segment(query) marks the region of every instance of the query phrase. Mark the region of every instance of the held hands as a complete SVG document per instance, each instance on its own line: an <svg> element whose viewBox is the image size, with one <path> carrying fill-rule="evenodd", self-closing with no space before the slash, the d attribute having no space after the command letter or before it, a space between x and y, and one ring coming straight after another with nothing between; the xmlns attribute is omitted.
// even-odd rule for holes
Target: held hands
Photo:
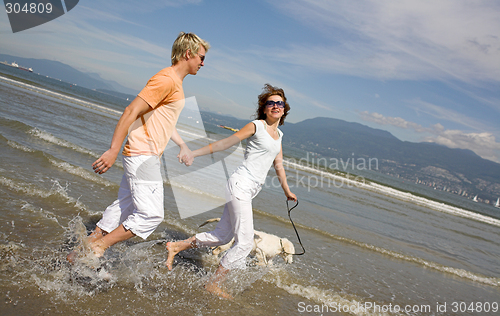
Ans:
<svg viewBox="0 0 500 316"><path fill-rule="evenodd" d="M193 152L186 146L182 146L180 151L176 158L178 158L180 163L184 163L187 166L189 166L193 164L194 160L194 156Z"/></svg>
<svg viewBox="0 0 500 316"><path fill-rule="evenodd" d="M109 170L114 163L117 157L117 154L116 154L110 150L108 150L101 155L100 158L95 161L92 165L93 168L95 173L103 174L104 173Z"/></svg>

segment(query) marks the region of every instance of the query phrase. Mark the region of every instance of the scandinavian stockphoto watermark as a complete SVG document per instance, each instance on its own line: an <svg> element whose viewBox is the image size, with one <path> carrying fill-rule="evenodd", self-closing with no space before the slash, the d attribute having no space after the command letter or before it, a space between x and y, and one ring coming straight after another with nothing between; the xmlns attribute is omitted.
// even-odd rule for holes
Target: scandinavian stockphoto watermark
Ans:
<svg viewBox="0 0 500 316"><path fill-rule="evenodd" d="M349 188L358 187L366 184L366 179L362 176L356 174L368 170L378 170L379 166L378 159L361 157L355 158L354 153L348 159L319 157L315 154L307 152L305 157L298 160L294 158L288 158L282 162L287 174L287 181L290 188L306 188L309 192L313 189L321 188L322 189ZM281 185L277 176L273 176L267 178L266 187L278 187ZM350 171L355 173L351 175Z"/></svg>
<svg viewBox="0 0 500 316"><path fill-rule="evenodd" d="M53 20L63 15L73 9L78 4L79 0L4 0L6 10L11 26L13 33L23 31L40 25Z"/></svg>

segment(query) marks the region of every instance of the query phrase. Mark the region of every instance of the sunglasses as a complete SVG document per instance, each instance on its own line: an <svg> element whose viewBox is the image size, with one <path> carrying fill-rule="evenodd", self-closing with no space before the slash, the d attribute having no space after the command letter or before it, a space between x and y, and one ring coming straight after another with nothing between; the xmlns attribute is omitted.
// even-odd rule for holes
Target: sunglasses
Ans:
<svg viewBox="0 0 500 316"><path fill-rule="evenodd" d="M205 59L205 55L202 55L198 54L198 55L200 58L202 63L203 63Z"/></svg>
<svg viewBox="0 0 500 316"><path fill-rule="evenodd" d="M271 108L275 105L279 108L284 108L285 106L285 102L283 101L277 101L268 100L265 104L267 108Z"/></svg>

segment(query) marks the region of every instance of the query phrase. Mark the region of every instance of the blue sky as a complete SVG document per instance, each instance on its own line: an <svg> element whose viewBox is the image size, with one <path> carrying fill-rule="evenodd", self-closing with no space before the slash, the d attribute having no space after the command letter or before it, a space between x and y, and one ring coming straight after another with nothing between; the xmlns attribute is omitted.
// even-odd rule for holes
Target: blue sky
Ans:
<svg viewBox="0 0 500 316"><path fill-rule="evenodd" d="M196 76L188 76L184 81L186 97L195 96L201 108L250 120L255 108L257 96L266 82L284 88L292 108L287 119L292 123L319 116L337 118L387 130L403 141L430 141L451 147L471 149L484 158L500 162L500 2L451 0L429 1L394 1L258 0L254 1L150 0L135 1L123 0L81 0L75 8L61 17L32 29L12 34L6 13L0 13L0 53L24 57L57 60L82 71L99 73L102 78L115 81L138 92L158 70L170 65L170 47L180 31L193 32L209 42L212 47L206 57L205 65Z"/></svg>

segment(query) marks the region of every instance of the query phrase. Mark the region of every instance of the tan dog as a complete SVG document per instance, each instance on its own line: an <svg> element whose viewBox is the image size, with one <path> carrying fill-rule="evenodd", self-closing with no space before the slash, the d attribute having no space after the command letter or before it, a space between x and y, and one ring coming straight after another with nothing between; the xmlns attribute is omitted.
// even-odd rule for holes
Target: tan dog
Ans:
<svg viewBox="0 0 500 316"><path fill-rule="evenodd" d="M293 255L295 252L294 244L287 239L263 232L254 230L254 244L250 255L254 255L257 259L257 265L265 266L266 265L272 265L273 258L279 255L283 258L286 263L289 264L293 262ZM212 253L217 256L231 248L234 242L234 237L230 242L224 245L218 246L212 249ZM202 227L208 223L220 221L220 218L214 218L206 221L198 227Z"/></svg>

